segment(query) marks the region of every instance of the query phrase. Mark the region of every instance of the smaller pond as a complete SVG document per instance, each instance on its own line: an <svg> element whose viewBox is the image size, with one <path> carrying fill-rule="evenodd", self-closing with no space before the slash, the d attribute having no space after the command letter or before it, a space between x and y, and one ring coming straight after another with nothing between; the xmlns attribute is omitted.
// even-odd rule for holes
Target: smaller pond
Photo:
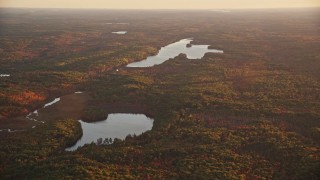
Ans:
<svg viewBox="0 0 320 180"><path fill-rule="evenodd" d="M212 49L208 49L209 45L193 45L189 44L194 40L190 39L183 39L179 41L174 43L173 43L161 48L158 54L154 56L151 56L144 60L138 62L134 62L127 65L126 67L151 67L155 65L161 64L170 59L176 57L180 54L184 54L186 55L188 59L202 59L205 54L210 52L213 53L223 53L223 51L222 50Z"/></svg>
<svg viewBox="0 0 320 180"><path fill-rule="evenodd" d="M93 142L97 142L97 140L101 138L103 139L108 138L115 139L113 138L124 139L128 135L139 135L147 131L152 129L154 120L150 118L143 114L134 114L118 113L113 114L109 114L107 120L91 123L84 122L80 120L81 125L83 132L83 136L78 140L76 144L64 150L69 151L73 151L82 146L86 144L89 144Z"/></svg>
<svg viewBox="0 0 320 180"><path fill-rule="evenodd" d="M119 31L115 32L111 32L114 34L122 35L127 34L127 31Z"/></svg>
<svg viewBox="0 0 320 180"><path fill-rule="evenodd" d="M0 77L10 77L10 74L0 74Z"/></svg>
<svg viewBox="0 0 320 180"><path fill-rule="evenodd" d="M0 132L10 132L8 133L21 132L26 130L19 130L5 129L0 129Z"/></svg>

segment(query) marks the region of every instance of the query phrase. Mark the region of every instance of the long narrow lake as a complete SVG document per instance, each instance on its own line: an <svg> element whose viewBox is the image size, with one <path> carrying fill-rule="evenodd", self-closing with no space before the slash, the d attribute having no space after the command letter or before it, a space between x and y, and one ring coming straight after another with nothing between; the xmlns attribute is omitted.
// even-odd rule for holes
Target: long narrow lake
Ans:
<svg viewBox="0 0 320 180"><path fill-rule="evenodd" d="M212 49L208 49L209 45L193 45L189 44L194 40L190 39L183 39L179 41L168 45L169 46L162 47L157 55L148 57L148 58L138 62L134 62L127 65L126 67L151 67L155 65L161 64L170 59L176 57L180 54L186 54L187 58L190 59L201 59L207 53L223 53L223 51L222 50Z"/></svg>
<svg viewBox="0 0 320 180"><path fill-rule="evenodd" d="M147 131L152 129L154 120L150 118L143 114L133 114L118 113L114 114L109 114L107 120L91 123L84 122L80 120L81 125L83 132L83 136L78 140L76 144L66 149L66 151L73 151L82 146L94 142L96 143L98 139L102 138L103 139L108 138L115 139L113 138L124 139L128 135L139 135Z"/></svg>

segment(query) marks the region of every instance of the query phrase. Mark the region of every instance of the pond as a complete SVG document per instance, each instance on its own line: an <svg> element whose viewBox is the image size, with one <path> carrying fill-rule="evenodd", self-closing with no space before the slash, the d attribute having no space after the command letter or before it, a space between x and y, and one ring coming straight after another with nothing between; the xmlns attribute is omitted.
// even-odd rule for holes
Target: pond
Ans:
<svg viewBox="0 0 320 180"><path fill-rule="evenodd" d="M107 120L92 123L88 123L81 120L80 121L83 132L83 136L77 141L75 145L65 149L67 151L73 151L82 146L94 142L96 143L98 139L102 138L104 140L105 138L109 139L109 138L113 139L116 138L124 140L127 135L139 135L147 131L152 129L154 120L150 118L143 114L137 114L117 113L109 114Z"/></svg>
<svg viewBox="0 0 320 180"><path fill-rule="evenodd" d="M0 77L10 77L10 74L0 74Z"/></svg>
<svg viewBox="0 0 320 180"><path fill-rule="evenodd" d="M121 35L127 34L127 31L118 31L114 32L111 33Z"/></svg>
<svg viewBox="0 0 320 180"><path fill-rule="evenodd" d="M210 52L215 53L223 53L223 51L222 50L212 49L208 49L209 45L193 45L189 44L193 41L190 37L189 39L183 39L177 42L168 45L164 47L162 47L157 55L148 57L148 58L138 62L134 62L127 65L126 67L151 67L155 65L161 64L170 59L176 57L180 54L184 54L186 55L188 59L202 59L205 54Z"/></svg>

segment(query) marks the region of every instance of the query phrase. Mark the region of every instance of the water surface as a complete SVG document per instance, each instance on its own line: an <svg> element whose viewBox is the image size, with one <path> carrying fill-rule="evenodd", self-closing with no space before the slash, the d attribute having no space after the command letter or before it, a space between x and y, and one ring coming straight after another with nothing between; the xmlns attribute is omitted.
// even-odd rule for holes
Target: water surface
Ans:
<svg viewBox="0 0 320 180"><path fill-rule="evenodd" d="M0 77L10 77L10 74L0 74Z"/></svg>
<svg viewBox="0 0 320 180"><path fill-rule="evenodd" d="M188 59L202 59L205 54L210 52L215 53L223 53L223 51L222 50L212 49L208 49L209 45L190 45L190 43L194 40L190 39L183 39L179 41L168 45L169 46L162 47L157 55L148 57L147 59L138 62L134 62L127 65L127 67L151 67L155 65L161 64L170 59L173 58L177 57L181 53L186 55Z"/></svg>
<svg viewBox="0 0 320 180"><path fill-rule="evenodd" d="M62 99L59 97L57 98L56 98L52 101L48 103L47 103L42 107L45 108L54 104L60 101Z"/></svg>
<svg viewBox="0 0 320 180"><path fill-rule="evenodd" d="M100 138L104 139L107 138L115 139L113 138L124 139L128 135L139 135L147 131L152 129L154 119L149 118L143 114L135 114L117 113L113 114L109 114L107 120L92 123L88 123L81 120L80 121L83 132L83 136L78 140L76 144L71 147L67 148L66 147L66 151L73 151L82 146L86 144L90 144L92 142L96 142Z"/></svg>
<svg viewBox="0 0 320 180"><path fill-rule="evenodd" d="M78 119L80 115L75 116L74 114L81 114L83 104L85 100L83 100L84 96L83 97L84 92L80 91L78 91L71 94L56 98L50 102L47 103L41 108L29 113L26 117L26 119L30 120L35 122L44 124L47 120L61 119L70 118L74 119ZM37 127L35 124L32 128L33 129Z"/></svg>
<svg viewBox="0 0 320 180"><path fill-rule="evenodd" d="M127 34L127 31L118 31L114 32L111 33L121 35Z"/></svg>

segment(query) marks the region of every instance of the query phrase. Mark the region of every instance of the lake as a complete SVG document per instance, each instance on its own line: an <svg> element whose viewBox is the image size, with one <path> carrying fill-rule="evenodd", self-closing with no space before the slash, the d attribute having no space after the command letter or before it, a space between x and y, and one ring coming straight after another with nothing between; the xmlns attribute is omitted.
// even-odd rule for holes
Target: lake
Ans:
<svg viewBox="0 0 320 180"><path fill-rule="evenodd" d="M70 147L66 148L66 151L73 151L82 146L86 144L90 144L92 142L96 142L100 138L104 139L109 138L113 139L116 138L124 140L127 135L139 135L147 131L152 129L154 120L150 118L143 114L137 114L117 113L109 114L107 119L103 121L88 123L81 120L80 121L83 132L83 136L76 142L76 144Z"/></svg>
<svg viewBox="0 0 320 180"><path fill-rule="evenodd" d="M207 53L223 53L223 51L221 50L213 49L209 49L207 48L211 45L193 45L189 44L194 40L190 38L188 39L183 39L177 42L173 43L161 48L158 54L154 56L150 56L143 60L138 62L134 62L127 65L126 67L151 67L155 65L161 64L170 59L176 57L180 54L184 54L186 55L188 59L201 59Z"/></svg>

